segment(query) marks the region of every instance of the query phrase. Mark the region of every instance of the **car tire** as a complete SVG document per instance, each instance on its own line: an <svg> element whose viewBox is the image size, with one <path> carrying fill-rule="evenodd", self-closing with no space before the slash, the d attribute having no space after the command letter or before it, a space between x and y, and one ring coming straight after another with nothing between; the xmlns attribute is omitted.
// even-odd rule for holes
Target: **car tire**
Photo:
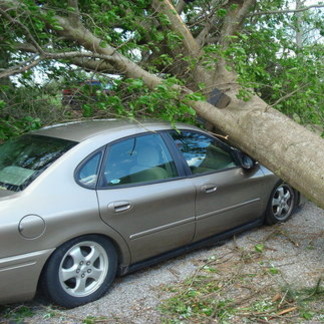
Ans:
<svg viewBox="0 0 324 324"><path fill-rule="evenodd" d="M265 222L270 225L277 223L284 222L290 218L294 211L296 206L297 200L297 194L291 186L283 182L279 182L273 190L270 197L267 208L266 213Z"/></svg>
<svg viewBox="0 0 324 324"><path fill-rule="evenodd" d="M42 274L41 285L43 291L47 297L55 303L66 308L73 308L93 301L103 296L108 290L116 275L117 267L117 255L116 250L111 241L104 237L95 235L88 235L73 239L65 243L55 250L46 264Z"/></svg>

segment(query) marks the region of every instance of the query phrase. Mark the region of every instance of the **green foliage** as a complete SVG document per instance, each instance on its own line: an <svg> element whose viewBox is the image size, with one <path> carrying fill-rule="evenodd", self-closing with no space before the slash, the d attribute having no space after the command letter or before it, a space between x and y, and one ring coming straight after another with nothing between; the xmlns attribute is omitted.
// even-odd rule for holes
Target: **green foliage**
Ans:
<svg viewBox="0 0 324 324"><path fill-rule="evenodd" d="M13 79L5 78L1 84L0 107L0 140L46 124L67 119L100 117L153 117L172 121L176 119L193 122L196 114L190 106L191 101L207 99L201 94L210 92L210 86L193 78L198 65L212 74L221 58L226 60L228 70L236 70L241 88L236 96L247 102L254 91L266 101L301 124L324 125L323 80L323 41L314 42L310 36L301 47L296 45L294 34L297 30L314 28L316 36L323 34L323 26L320 13L304 12L300 15L284 14L254 16L247 19L240 32L228 37L230 46L223 51L218 41L224 19L237 9L237 4L226 6L220 1L212 3L207 0L197 0L185 6L181 15L195 38L213 17L213 26L206 38L201 57L187 56L183 50L182 37L178 32L170 28L169 18L153 9L149 0L130 1L100 0L93 2L78 0L83 25L99 39L99 46L103 49L113 46L117 51L149 71L164 79L164 83L152 90L147 87L141 79L132 79L124 75L120 75L112 82L109 75L77 69L66 57L56 61L48 60L41 62L36 69L24 70ZM21 0L19 8L9 11L11 19L0 14L0 30L3 37L0 41L0 69L7 69L34 58L34 54L23 50L17 51L17 44L32 45L36 43L50 52L80 51L82 46L72 39L63 37L64 28L57 16L65 17L78 12L66 2L57 0L44 0L40 2ZM260 11L275 10L286 7L287 0L258 1L255 10ZM80 84L86 79L98 79L104 85L113 82L113 87L107 92ZM70 102L64 102L61 97L62 89L77 88L79 94ZM173 84L186 86L195 92L190 95L185 95L174 88ZM57 84L56 93L43 84L49 81Z"/></svg>
<svg viewBox="0 0 324 324"><path fill-rule="evenodd" d="M238 80L243 87L238 96L240 99L247 100L252 89L271 105L302 124L316 124L324 126L324 107L323 96L324 86L323 82L324 74L324 62L322 58L324 47L323 42L304 44L302 48L295 43L294 34L297 28L295 15L265 15L260 18L257 24L247 24L245 29L224 53L229 65L237 71L239 76ZM317 26L317 16L309 13L303 19L310 25ZM267 2L258 3L261 11L275 9L274 4ZM295 30L291 30L292 26Z"/></svg>
<svg viewBox="0 0 324 324"><path fill-rule="evenodd" d="M275 275L280 274L280 270L272 265L271 264L271 268L270 266L267 271L272 275Z"/></svg>
<svg viewBox="0 0 324 324"><path fill-rule="evenodd" d="M0 306L0 312L2 316L6 319L11 320L16 323L24 323L26 319L31 317L35 314L34 313L33 309L25 305L21 305L17 307L10 307Z"/></svg>
<svg viewBox="0 0 324 324"><path fill-rule="evenodd" d="M236 247L237 258L226 252L228 258L224 261L224 255L217 257L213 256L203 261L200 267L196 270L194 275L173 285L168 286L164 289L169 293L169 297L160 303L159 310L163 313L164 323L233 323L251 323L262 322L289 323L292 317L295 322L304 322L304 320L320 320L324 318L321 311L318 307L321 303L324 293L320 278L314 287L294 289L290 286L280 286L280 281L273 275L279 275L280 271L272 265L265 254L261 254L264 250L264 243L259 243L254 246L255 251Z"/></svg>
<svg viewBox="0 0 324 324"><path fill-rule="evenodd" d="M26 116L21 119L15 119L9 116L6 116L6 117L0 120L0 141L6 140L7 139L21 134L25 132L38 129L41 125L41 123L39 118L34 118L30 116Z"/></svg>
<svg viewBox="0 0 324 324"><path fill-rule="evenodd" d="M178 80L174 78L167 78L164 83L159 85L152 91L139 79L128 79L115 81L116 85L111 91L118 94L118 96L107 96L107 109L112 109L117 115L137 118L135 117L150 118L158 118L172 122L175 120L180 120L189 122L193 120L195 113L191 107L183 101L179 99L180 95L179 89L174 88L173 85L178 84Z"/></svg>
<svg viewBox="0 0 324 324"><path fill-rule="evenodd" d="M19 135L25 132L37 129L43 125L50 124L56 120L58 121L63 119L64 113L62 109L59 97L61 93L57 93L56 87L52 88L48 85L42 88L35 86L22 86L17 88L12 85L1 86L0 97L0 123L0 142L11 137Z"/></svg>
<svg viewBox="0 0 324 324"><path fill-rule="evenodd" d="M233 306L231 306L232 300L215 298L215 296L221 288L219 281L215 280L208 276L197 276L186 280L183 287L178 290L175 295L167 300L161 305L160 310L172 316L175 320L167 321L169 323L176 323L175 318L182 320L194 321L200 317L201 322L205 322L209 318L217 318L218 321L222 322L230 318L230 316L235 312Z"/></svg>
<svg viewBox="0 0 324 324"><path fill-rule="evenodd" d="M255 247L255 251L261 253L263 252L265 247L264 244L260 243L261 244L257 244L253 247Z"/></svg>
<svg viewBox="0 0 324 324"><path fill-rule="evenodd" d="M96 80L100 81L102 86L77 85L69 83L61 86L65 89L69 89L72 94L64 97L62 101L66 108L75 113L79 111L81 116L86 118L90 117L94 118L113 117L144 118L157 118L169 121L180 120L192 123L195 122L195 111L189 106L189 100L200 100L205 99L198 93L194 93L190 95L181 95L179 87L173 87L180 85L180 81L173 77L166 78L164 83L157 86L153 91L146 86L142 79L135 79L129 78L109 80L99 76L92 76ZM103 89L108 85L108 89Z"/></svg>

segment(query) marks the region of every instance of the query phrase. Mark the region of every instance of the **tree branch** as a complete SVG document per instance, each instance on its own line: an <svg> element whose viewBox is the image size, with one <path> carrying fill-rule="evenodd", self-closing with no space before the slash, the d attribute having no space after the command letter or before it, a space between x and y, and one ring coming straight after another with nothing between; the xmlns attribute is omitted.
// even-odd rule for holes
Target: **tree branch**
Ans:
<svg viewBox="0 0 324 324"><path fill-rule="evenodd" d="M25 61L21 64L15 66L5 70L4 71L0 73L0 79L3 78L9 77L9 76L25 72L30 69L36 66L40 63L42 59L41 58L37 58L39 59ZM31 63L28 63L29 62ZM24 65L25 64L27 65Z"/></svg>
<svg viewBox="0 0 324 324"><path fill-rule="evenodd" d="M193 57L198 57L200 53L200 47L185 24L183 22L180 16L176 11L176 10L169 0L153 0L152 3L153 8L159 12L166 15L169 19L171 23L172 30L178 33L183 37L182 41L187 53Z"/></svg>
<svg viewBox="0 0 324 324"><path fill-rule="evenodd" d="M291 92L280 98L274 103L270 106L273 107L277 105L283 101L289 98L300 91L303 87L304 88L310 84L304 84L304 85L298 88Z"/></svg>
<svg viewBox="0 0 324 324"><path fill-rule="evenodd" d="M50 52L44 52L43 59L68 59L76 57L89 57L94 59L97 58L109 61L113 61L115 60L113 57L113 56L96 53L90 52L83 52L75 51L71 51L69 52L54 53Z"/></svg>
<svg viewBox="0 0 324 324"><path fill-rule="evenodd" d="M231 41L230 36L234 35L240 27L244 20L247 16L248 12L252 6L256 3L256 0L251 0L239 1L237 0L233 1L233 0L228 3L229 8L233 4L237 5L236 9L230 11L225 18L223 26L220 35L220 44L224 49L227 48Z"/></svg>
<svg viewBox="0 0 324 324"><path fill-rule="evenodd" d="M35 47L36 48L41 55L43 53L43 49L41 47L32 35L27 27L22 23L19 20L15 19L9 15L6 11L1 8L0 7L0 12L2 16L13 24L17 25L21 28L23 29L26 34L27 37Z"/></svg>
<svg viewBox="0 0 324 324"><path fill-rule="evenodd" d="M185 4L184 0L179 0L176 6L176 10L178 14L181 14L185 6Z"/></svg>
<svg viewBox="0 0 324 324"><path fill-rule="evenodd" d="M201 49L199 45L186 25L182 20L179 14L177 13L170 0L152 0L152 6L159 12L167 16L171 24L170 27L173 31L181 35L182 37L182 43L187 53L191 58L196 59L200 59L202 53ZM200 65L198 60L196 66L192 69L193 77L196 83L204 83L207 87L211 86L210 81L210 74L206 71L204 67Z"/></svg>
<svg viewBox="0 0 324 324"><path fill-rule="evenodd" d="M104 73L112 74L116 74L117 71L120 74L112 65L108 63L104 60L101 60L89 59L85 57L80 58L80 57L73 57L69 59L71 63L84 69L88 71L94 71Z"/></svg>
<svg viewBox="0 0 324 324"><path fill-rule="evenodd" d="M312 5L305 7L297 9L278 10L269 11L257 12L252 13L247 15L247 17L257 16L264 15L279 14L292 13L296 13L306 11L313 8L324 8L324 5L320 5Z"/></svg>
<svg viewBox="0 0 324 324"><path fill-rule="evenodd" d="M220 46L223 50L227 49L232 41L231 36L235 35L239 29L247 15L252 6L256 3L256 0L229 0L227 5L228 9L228 12L224 20L222 28L220 32L219 42L218 42ZM213 76L213 81L220 79L229 84L235 84L237 79L237 74L230 71L226 68L227 64L225 58L220 57L217 66L214 71ZM231 5L236 5L236 9L231 9Z"/></svg>
<svg viewBox="0 0 324 324"><path fill-rule="evenodd" d="M216 5L220 2L217 0L213 0L211 4L211 8L213 8L210 13L206 18L207 21L206 22L205 27L204 27L196 38L196 40L200 46L203 46L207 37L212 29L215 27L215 24L217 20L218 19L220 18L215 15L216 9L217 9L224 6L228 3L228 0L226 0L222 3L220 7L216 7ZM207 19L211 17L213 17L211 19Z"/></svg>
<svg viewBox="0 0 324 324"><path fill-rule="evenodd" d="M61 60L66 59L70 61L71 63L84 68L88 70L105 72L108 73L115 73L117 72L108 61L114 62L113 56L106 55L90 52L83 52L75 51L55 53L53 52L43 52L43 54L36 59L34 59L38 56L38 52L36 48L32 45L27 43L15 45L15 48L22 51L36 54L33 59L30 59L23 62L18 65L2 71L0 74L0 78L4 78L13 75L17 74L22 73L34 67L42 61L47 60Z"/></svg>
<svg viewBox="0 0 324 324"><path fill-rule="evenodd" d="M80 22L80 14L78 4L78 0L68 0L68 5L71 9L75 9L69 11L69 18L72 24L76 25L77 27Z"/></svg>
<svg viewBox="0 0 324 324"><path fill-rule="evenodd" d="M68 52L54 52L46 51L48 52L43 52L43 54L41 57L42 60L47 59L68 59L76 57L86 57L95 59L96 58L106 60L113 60L112 56L110 55L103 54L91 52L70 51ZM26 43L22 43L24 44L19 44L15 45L16 50L21 50L26 52L38 54L37 49L30 44Z"/></svg>
<svg viewBox="0 0 324 324"><path fill-rule="evenodd" d="M153 88L162 82L162 79L161 79L155 75L150 73L143 69L137 64L116 51L116 48L106 44L102 47L102 41L82 25L76 28L72 25L68 18L57 16L56 15L56 19L59 23L63 29L62 31L56 31L60 34L77 42L89 51L94 52L97 58L102 58L107 61L115 68L117 73L125 74L129 77L134 78L143 78L149 87ZM85 56L85 54L80 54L80 56Z"/></svg>

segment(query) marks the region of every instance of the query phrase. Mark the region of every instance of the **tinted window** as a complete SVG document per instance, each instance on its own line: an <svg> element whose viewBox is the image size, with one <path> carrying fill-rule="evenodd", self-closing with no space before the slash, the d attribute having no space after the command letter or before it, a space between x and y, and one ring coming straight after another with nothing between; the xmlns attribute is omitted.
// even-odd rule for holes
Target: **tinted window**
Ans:
<svg viewBox="0 0 324 324"><path fill-rule="evenodd" d="M215 139L198 132L184 131L180 132L172 132L171 135L177 147L181 152L193 174L198 174L212 172L235 167L236 165L230 153L226 149L224 144L215 140Z"/></svg>
<svg viewBox="0 0 324 324"><path fill-rule="evenodd" d="M104 181L103 185L113 187L113 186L156 181L176 177L177 173L175 165L168 150L160 136L157 134L150 134L148 135L140 136L127 139L111 145L108 149L108 154L106 162L104 166Z"/></svg>
<svg viewBox="0 0 324 324"><path fill-rule="evenodd" d="M22 190L64 153L77 144L74 142L55 138L33 135L26 135L6 142L0 146L0 186L9 190L16 191Z"/></svg>

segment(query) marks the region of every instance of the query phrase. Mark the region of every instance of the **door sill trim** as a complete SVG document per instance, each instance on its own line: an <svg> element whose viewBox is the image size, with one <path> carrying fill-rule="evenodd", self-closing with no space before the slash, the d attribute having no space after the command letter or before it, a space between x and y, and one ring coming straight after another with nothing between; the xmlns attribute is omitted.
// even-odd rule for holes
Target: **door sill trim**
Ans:
<svg viewBox="0 0 324 324"><path fill-rule="evenodd" d="M261 226L264 222L264 218L262 217L253 221L237 227L233 229L223 232L190 244L170 251L153 257L127 266L120 267L118 274L121 276L134 272L141 269L167 260L184 254L189 252L193 250L208 246L218 244L216 243L222 244L224 240L228 239L236 234L243 232L256 227Z"/></svg>

